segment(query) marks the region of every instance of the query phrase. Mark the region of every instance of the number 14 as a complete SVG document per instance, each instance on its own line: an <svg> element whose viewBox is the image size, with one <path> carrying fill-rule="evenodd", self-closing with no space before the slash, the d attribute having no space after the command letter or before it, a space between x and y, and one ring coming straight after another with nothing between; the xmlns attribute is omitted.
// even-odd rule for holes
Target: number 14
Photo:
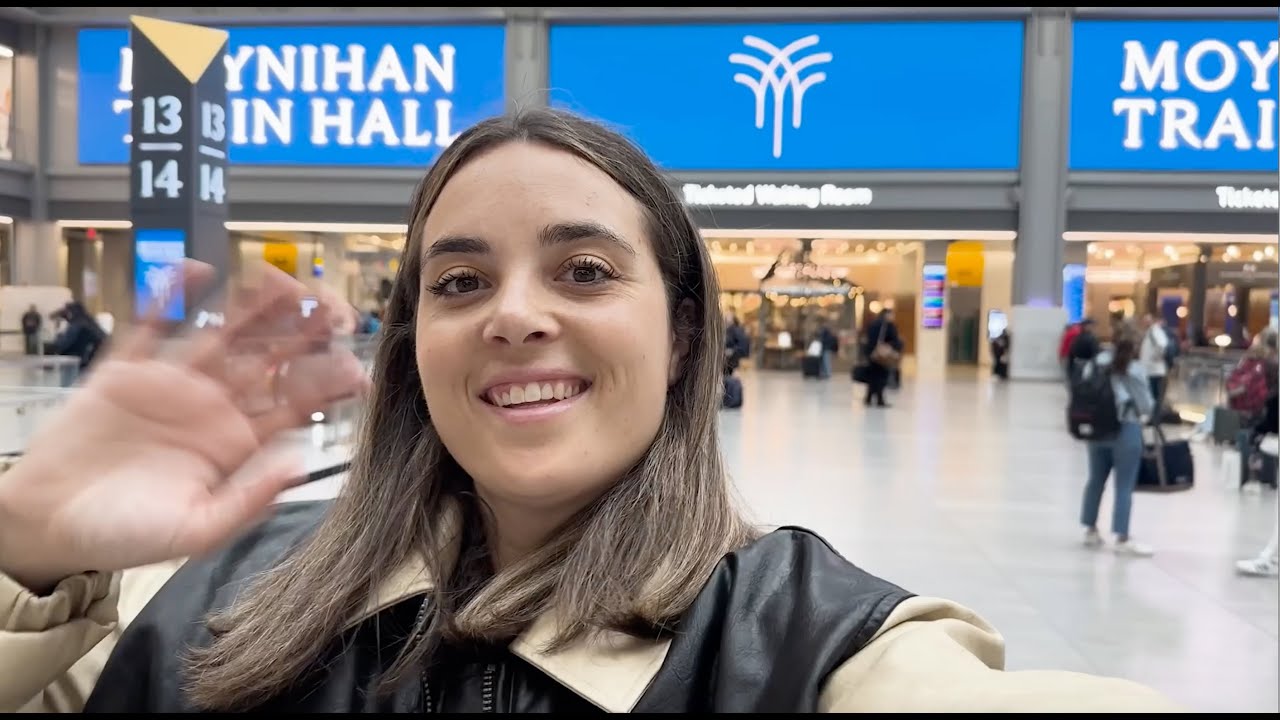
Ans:
<svg viewBox="0 0 1280 720"><path fill-rule="evenodd" d="M174 159L166 160L156 172L154 168L154 161L147 159L140 162L138 166L140 177L139 196L144 199L153 198L157 189L164 191L169 200L179 198L179 192L184 184L178 177L178 162Z"/></svg>

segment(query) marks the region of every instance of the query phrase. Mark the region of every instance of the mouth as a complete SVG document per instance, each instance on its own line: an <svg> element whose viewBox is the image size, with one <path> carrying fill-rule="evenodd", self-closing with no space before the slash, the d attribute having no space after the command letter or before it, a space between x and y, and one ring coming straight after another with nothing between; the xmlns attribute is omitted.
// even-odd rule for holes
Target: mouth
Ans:
<svg viewBox="0 0 1280 720"><path fill-rule="evenodd" d="M489 388L481 395L481 399L494 407L513 410L555 406L577 398L591 388L591 382L581 378L559 378L536 381L498 384Z"/></svg>

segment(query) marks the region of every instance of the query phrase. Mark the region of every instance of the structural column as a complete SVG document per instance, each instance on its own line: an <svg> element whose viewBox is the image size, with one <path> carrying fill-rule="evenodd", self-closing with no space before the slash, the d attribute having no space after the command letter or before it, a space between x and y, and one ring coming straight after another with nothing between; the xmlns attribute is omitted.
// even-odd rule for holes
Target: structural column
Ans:
<svg viewBox="0 0 1280 720"><path fill-rule="evenodd" d="M182 321L197 299L185 295L179 266L185 256L210 264L220 280L225 279L231 264L225 181L227 159L226 68L221 58L225 55L228 35L225 31L135 16L131 25L130 45L133 55L130 168L130 201L134 240L135 313L149 314L159 309L165 320Z"/></svg>
<svg viewBox="0 0 1280 720"><path fill-rule="evenodd" d="M537 17L536 8L510 8L506 29L506 103L508 111L547 105L546 87L548 74L547 53L547 30L545 22Z"/></svg>
<svg viewBox="0 0 1280 720"><path fill-rule="evenodd" d="M924 321L926 312L924 294L922 293L915 318L896 317L898 324L915 321L916 325L916 376L920 378L945 378L948 364L948 340L949 308L945 307L946 289L943 290L944 304L941 327L927 327ZM921 273L926 266L946 266L949 241L941 240L924 241L923 261L916 271L915 283L921 283Z"/></svg>
<svg viewBox="0 0 1280 720"><path fill-rule="evenodd" d="M1068 109L1070 85L1070 50L1071 26L1067 8L1036 8L1026 24L1023 91L1019 221L1013 270L1011 378L1018 379L1057 379L1060 375L1057 359L1058 340L1067 317L1062 304L1063 237L1066 215Z"/></svg>
<svg viewBox="0 0 1280 720"><path fill-rule="evenodd" d="M63 286L67 284L59 260L59 250L62 240L59 230L49 215L47 168L51 158L48 108L52 108L53 62L48 55L48 27L29 26L23 29L22 44L31 51L19 54L15 61L14 77L15 103L15 158L33 165L30 220L17 220L13 226L11 281L16 285Z"/></svg>
<svg viewBox="0 0 1280 720"><path fill-rule="evenodd" d="M1208 279L1207 274L1208 260L1212 255L1212 245L1198 245L1199 253L1193 268L1189 298L1190 298L1187 328L1189 337L1195 345L1202 339L1207 342L1208 338L1204 336L1206 326L1205 319Z"/></svg>

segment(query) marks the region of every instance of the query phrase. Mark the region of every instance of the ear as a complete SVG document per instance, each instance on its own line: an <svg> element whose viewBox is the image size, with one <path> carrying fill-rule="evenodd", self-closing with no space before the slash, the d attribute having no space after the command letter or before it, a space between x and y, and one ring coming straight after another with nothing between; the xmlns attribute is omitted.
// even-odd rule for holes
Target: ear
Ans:
<svg viewBox="0 0 1280 720"><path fill-rule="evenodd" d="M692 299L684 298L678 305L673 316L671 354L669 365L669 375L668 380L669 386L673 385L682 377L691 349L693 334L699 325L696 305Z"/></svg>

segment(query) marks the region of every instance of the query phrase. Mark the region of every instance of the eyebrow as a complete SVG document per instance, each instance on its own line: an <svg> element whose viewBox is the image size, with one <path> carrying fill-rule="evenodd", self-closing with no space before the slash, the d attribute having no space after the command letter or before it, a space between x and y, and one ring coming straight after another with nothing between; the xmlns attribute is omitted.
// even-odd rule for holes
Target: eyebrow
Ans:
<svg viewBox="0 0 1280 720"><path fill-rule="evenodd" d="M538 234L540 246L549 247L591 239L602 239L633 256L637 254L633 246L612 230L601 224L587 221L551 224L541 229ZM428 247L424 256L424 261L446 254L462 254L479 255L492 253L492 246L486 241L475 237L458 235L448 235L438 239Z"/></svg>
<svg viewBox="0 0 1280 720"><path fill-rule="evenodd" d="M632 256L636 256L636 250L618 234L605 226L598 223L586 221L553 224L545 227L539 232L539 241L542 246L546 247L575 242L587 239L602 239L607 241Z"/></svg>

